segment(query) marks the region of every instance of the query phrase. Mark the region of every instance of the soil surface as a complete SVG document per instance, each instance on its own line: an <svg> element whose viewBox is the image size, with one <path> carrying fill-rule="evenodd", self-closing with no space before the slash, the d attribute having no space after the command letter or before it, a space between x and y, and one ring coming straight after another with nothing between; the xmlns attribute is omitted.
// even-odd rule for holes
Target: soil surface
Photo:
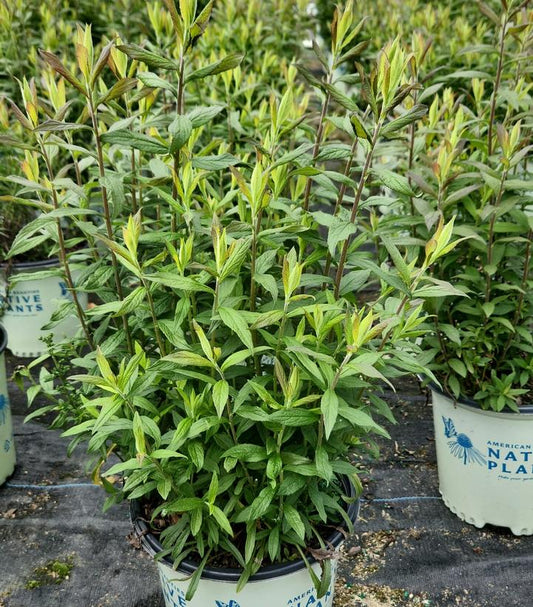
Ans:
<svg viewBox="0 0 533 607"><path fill-rule="evenodd" d="M526 607L532 605L530 576L533 563L533 537L514 537L507 529L486 527L481 530L464 523L448 510L439 498L431 413L426 394L414 383L404 383L387 395L399 424L388 426L392 441L381 441L380 459L366 461L365 493L355 531L343 545L334 607L397 607L401 606ZM13 385L9 385L18 459L15 474L0 490L0 607L164 607L154 564L132 537L127 505L123 504L103 513L104 491L90 483L87 473L90 466L81 450L70 458L65 456L67 440L37 421L22 424L26 414L25 395ZM26 361L7 357L9 370Z"/></svg>

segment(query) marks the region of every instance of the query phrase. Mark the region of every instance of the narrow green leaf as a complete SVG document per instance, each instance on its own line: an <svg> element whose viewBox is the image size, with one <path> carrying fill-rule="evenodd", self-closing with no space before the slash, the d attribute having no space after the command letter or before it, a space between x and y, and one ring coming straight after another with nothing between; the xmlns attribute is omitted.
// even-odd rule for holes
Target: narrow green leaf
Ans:
<svg viewBox="0 0 533 607"><path fill-rule="evenodd" d="M339 401L335 392L329 387L324 393L321 400L321 409L323 417L326 440L329 438L337 419L339 407Z"/></svg>
<svg viewBox="0 0 533 607"><path fill-rule="evenodd" d="M178 70L179 68L178 64L171 60L155 52L149 51L135 44L125 44L116 47L131 58L144 63L151 68L155 68L173 70Z"/></svg>
<svg viewBox="0 0 533 607"><path fill-rule="evenodd" d="M213 402L219 418L221 418L223 414L228 398L229 394L229 385L227 381L221 379L213 386L212 393Z"/></svg>
<svg viewBox="0 0 533 607"><path fill-rule="evenodd" d="M243 344L252 351L254 347L251 331L239 311L231 308L219 307L218 312L223 323L236 333Z"/></svg>
<svg viewBox="0 0 533 607"><path fill-rule="evenodd" d="M298 537L303 541L305 540L305 526L299 513L294 506L289 504L285 503L283 507L283 511L284 519L292 530L294 530Z"/></svg>

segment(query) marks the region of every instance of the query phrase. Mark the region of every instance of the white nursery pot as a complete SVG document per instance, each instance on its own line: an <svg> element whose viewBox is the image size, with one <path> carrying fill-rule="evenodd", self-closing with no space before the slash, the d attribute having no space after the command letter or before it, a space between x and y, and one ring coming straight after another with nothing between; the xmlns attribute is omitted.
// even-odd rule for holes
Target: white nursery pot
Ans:
<svg viewBox="0 0 533 607"><path fill-rule="evenodd" d="M46 346L39 338L52 333L55 342L72 338L78 330L80 325L76 315L67 316L50 331L43 331L42 327L50 321L52 315L64 301L72 301L72 296L66 287L65 280L61 276L49 275L38 279L38 272L50 270L58 266L57 260L47 260L42 262L26 262L13 265L10 272L10 278L19 273L35 273L36 278L16 282L7 288L9 277L6 281L5 272L0 277L0 297L4 311L0 321L7 331L9 338L9 348L15 356L26 357L36 357L46 352ZM87 295L79 292L78 297L83 308L87 308Z"/></svg>
<svg viewBox="0 0 533 607"><path fill-rule="evenodd" d="M516 535L533 535L533 406L521 407L521 413L484 411L473 403L456 402L432 388L433 409L440 493L446 505L461 519L478 527L488 524L507 527Z"/></svg>
<svg viewBox="0 0 533 607"><path fill-rule="evenodd" d="M9 404L6 375L5 362L5 350L7 343L7 335L4 329L0 325L0 485L4 483L9 476L13 473L16 462L15 448L14 444L11 413Z"/></svg>
<svg viewBox="0 0 533 607"><path fill-rule="evenodd" d="M332 580L325 595L319 598L303 559L262 568L252 576L242 590L237 592L236 588L241 572L235 569L205 568L203 572L196 592L190 601L185 598L192 574L196 570L193 563L184 561L178 570L174 570L170 561L166 558L156 561L166 607L332 607L337 567L337 561L332 561ZM162 546L150 532L142 515L138 502L131 502L131 513L135 530L140 539L144 549L153 556L162 550ZM345 536L338 530L325 542L339 548ZM359 501L355 501L347 509L347 514L352 522L356 520L359 509ZM321 566L312 558L308 558L317 576L321 577ZM349 495L355 496L355 489L351 485Z"/></svg>
<svg viewBox="0 0 533 607"><path fill-rule="evenodd" d="M184 572L174 570L165 564L159 563L157 565L166 607L308 607L333 607L333 592L336 575L336 561L333 561L331 585L324 596L319 599L310 577L309 573L305 567L294 572L268 576L263 579L251 579L239 593L236 592L236 582L208 579L202 578L198 588L192 600L187 601L185 597L190 580ZM320 566L315 562L313 568L317 576L321 575Z"/></svg>

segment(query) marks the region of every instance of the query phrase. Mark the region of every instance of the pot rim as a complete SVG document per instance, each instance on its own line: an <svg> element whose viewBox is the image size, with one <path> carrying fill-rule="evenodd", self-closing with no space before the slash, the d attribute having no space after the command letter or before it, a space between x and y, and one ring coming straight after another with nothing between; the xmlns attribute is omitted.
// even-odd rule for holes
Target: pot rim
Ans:
<svg viewBox="0 0 533 607"><path fill-rule="evenodd" d="M510 414L516 415L527 414L533 414L533 404L521 405L519 413L508 408L501 411L496 411L492 409L482 409L476 401L461 394L460 400L456 398L452 395L438 387L434 382L430 381L427 385L430 389L440 395L450 399L456 404L460 404L479 411L488 413L509 415Z"/></svg>
<svg viewBox="0 0 533 607"><path fill-rule="evenodd" d="M33 261L13 262L10 266L9 262L1 262L0 267L5 270L8 266L12 270L17 271L31 269L38 269L42 268L58 266L61 261L57 258L52 258L48 259L45 259Z"/></svg>
<svg viewBox="0 0 533 607"><path fill-rule="evenodd" d="M162 545L150 531L144 519L141 518L140 505L140 500L131 500L130 505L130 517L136 533L140 538L143 548L153 557L163 550ZM266 580L294 573L307 567L302 558L294 561L265 566L249 578L249 582ZM227 582L237 583L242 573L241 569L229 568L205 567L202 573L201 578ZM347 506L346 512L353 523L357 519L360 507L360 500L358 498ZM192 561L184 560L179 564L178 571L193 574L199 565ZM355 487L347 477L342 476L341 481L349 498L356 498ZM337 530L325 540L335 547L340 545L345 536L341 531ZM156 560L173 569L173 562L167 556ZM317 561L314 557L310 556L306 559L310 565ZM345 528L344 522L340 527Z"/></svg>
<svg viewBox="0 0 533 607"><path fill-rule="evenodd" d="M7 347L8 341L8 337L7 330L0 323L0 355L2 355Z"/></svg>

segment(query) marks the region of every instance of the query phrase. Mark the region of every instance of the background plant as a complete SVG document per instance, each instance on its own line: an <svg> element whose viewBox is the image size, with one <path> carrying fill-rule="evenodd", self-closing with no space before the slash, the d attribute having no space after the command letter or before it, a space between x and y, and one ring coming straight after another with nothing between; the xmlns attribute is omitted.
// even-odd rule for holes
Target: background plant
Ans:
<svg viewBox="0 0 533 607"><path fill-rule="evenodd" d="M464 238L448 258L434 266L433 275L452 281L469 295L469 299L459 300L453 298L437 303L431 310L435 315L435 337L426 340L436 351L436 367L448 390L456 397L466 395L474 398L482 407L501 411L505 406L517 410L521 402L529 402L532 386L532 328L533 312L531 294L532 274L531 257L532 224L531 217L531 165L527 159L531 151L531 122L528 108L531 88L527 59L531 52L531 10L528 2L503 4L498 14L482 7L491 24L487 26L487 43L481 52L486 68L491 64L491 78L477 77L470 80L470 90L464 98L448 91L446 100L436 98L429 112L430 129L426 135L427 171L413 176L421 194L414 204L424 216L426 226L430 228L439 217L455 218L455 234ZM434 135L434 129L443 134Z"/></svg>

